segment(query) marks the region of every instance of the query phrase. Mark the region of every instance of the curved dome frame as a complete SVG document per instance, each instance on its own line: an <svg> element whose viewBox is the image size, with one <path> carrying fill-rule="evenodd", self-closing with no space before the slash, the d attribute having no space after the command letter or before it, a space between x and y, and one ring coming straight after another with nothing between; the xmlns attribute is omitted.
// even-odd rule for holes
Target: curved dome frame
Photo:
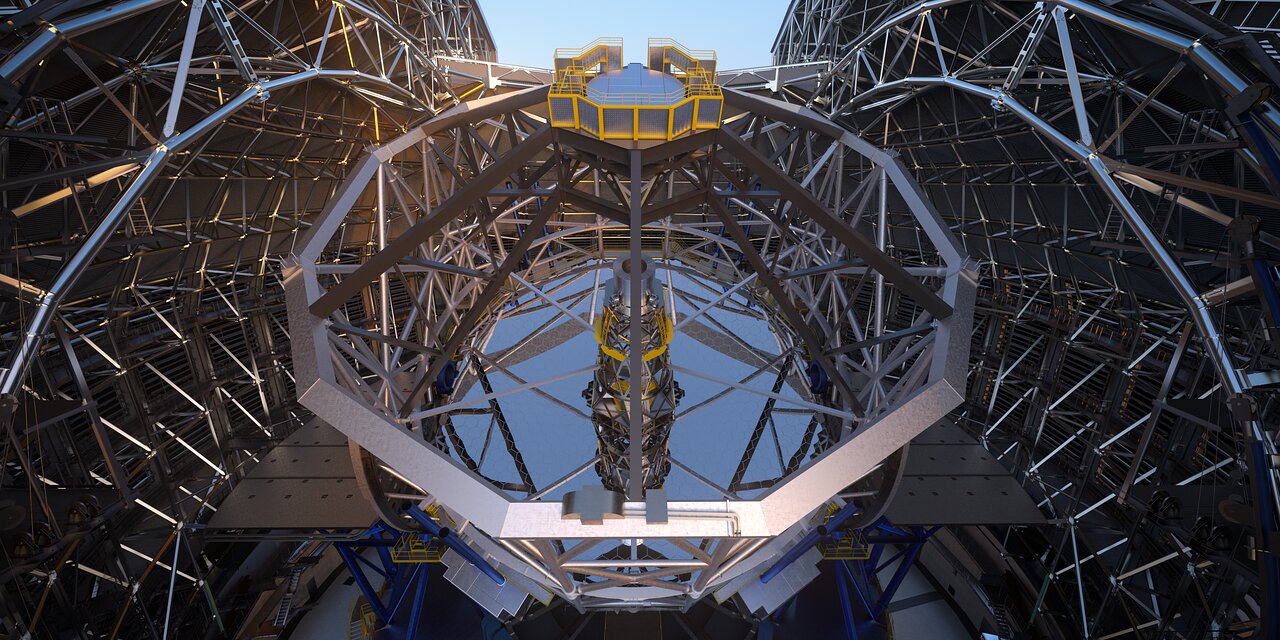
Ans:
<svg viewBox="0 0 1280 640"><path fill-rule="evenodd" d="M1038 616L1033 623L1051 637L1140 633L1149 627L1190 636L1264 622L1275 591L1276 560L1247 543L1215 549L1199 538L1213 522L1223 537L1236 526L1275 540L1280 473L1274 462L1275 423L1276 313L1251 287L1266 288L1277 251L1277 104L1264 93L1280 74L1266 48L1275 20L1247 3L1112 5L1073 1L990 5L960 1L869 4L795 2L774 46L777 62L807 65L815 74L788 87L792 96L911 159L918 179L935 201L956 203L949 221L968 228L963 241L983 265L978 319L991 329L974 352L1020 345L1035 362L1000 351L999 362L973 362L975 390L958 416L1038 492L1041 507L1064 520L1059 528L1020 542L1055 545L1064 551L1033 562L996 563L1034 592L1037 576L1075 577L1048 592L1073 614L1061 621ZM1169 497L1180 487L1197 487L1201 495L1232 491L1258 512L1263 531L1207 513L1185 514L1190 497ZM1175 557L1204 568L1245 558L1231 571L1194 571L1195 588L1209 607L1187 606ZM1214 426L1193 457L1178 460L1166 453L1189 423ZM1206 416L1171 411L1166 403L1191 397L1223 407ZM1174 502L1184 506L1182 519L1160 515ZM1138 603L1131 584L1159 594ZM1168 612L1189 609L1196 613L1174 621ZM1250 585L1247 598L1232 583L1240 579ZM1036 376L1062 378L1044 389ZM1199 262L1198 255L1224 256L1219 262ZM1190 547L1166 542L1194 537ZM1127 533L1150 527L1151 536Z"/></svg>

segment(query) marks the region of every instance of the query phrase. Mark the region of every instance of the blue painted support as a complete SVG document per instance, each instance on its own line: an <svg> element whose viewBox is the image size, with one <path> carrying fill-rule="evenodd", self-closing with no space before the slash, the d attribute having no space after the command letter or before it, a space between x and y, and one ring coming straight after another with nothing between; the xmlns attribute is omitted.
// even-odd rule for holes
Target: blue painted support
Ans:
<svg viewBox="0 0 1280 640"><path fill-rule="evenodd" d="M1261 296L1265 301L1272 320L1276 325L1280 325L1280 285L1277 284L1274 267L1266 261L1261 259L1254 259L1254 271L1260 280L1257 284L1257 288Z"/></svg>
<svg viewBox="0 0 1280 640"><path fill-rule="evenodd" d="M865 535L862 540L867 543L876 544L915 544L925 542L928 538L916 536Z"/></svg>
<svg viewBox="0 0 1280 640"><path fill-rule="evenodd" d="M393 593L397 593L394 604L390 606L389 613L392 618L396 617L407 596L414 581L419 575L426 563L413 563L413 569L406 579L393 585Z"/></svg>
<svg viewBox="0 0 1280 640"><path fill-rule="evenodd" d="M1280 557L1274 552L1280 534L1280 516L1277 512L1270 479L1271 469L1263 443L1255 440L1251 446L1259 523L1258 532L1258 546L1262 551L1261 556L1262 590L1265 602L1262 613L1264 639L1269 640L1280 640Z"/></svg>
<svg viewBox="0 0 1280 640"><path fill-rule="evenodd" d="M923 545L915 545L909 548L909 552L903 559L895 571L889 583L883 591L872 610L872 617L878 619L883 614L896 591L902 583L919 553Z"/></svg>
<svg viewBox="0 0 1280 640"><path fill-rule="evenodd" d="M838 563L854 588L859 598L863 610L869 613L871 610L871 605L862 586L859 583L859 577L863 575L862 568L864 565L858 562L859 570L856 575L850 567L847 561L838 561Z"/></svg>
<svg viewBox="0 0 1280 640"><path fill-rule="evenodd" d="M882 563L870 565L872 574L874 575L878 574L895 561L901 558L910 551L911 547L909 546L905 546Z"/></svg>
<svg viewBox="0 0 1280 640"><path fill-rule="evenodd" d="M849 591L845 576L843 572L837 571L835 577L837 585L841 607L841 611L847 636L849 640L857 640L858 636L857 629L849 596Z"/></svg>
<svg viewBox="0 0 1280 640"><path fill-rule="evenodd" d="M346 564L358 587L370 604L378 618L385 624L389 623L390 616L372 586L354 558L357 554L345 545L339 544L334 546Z"/></svg>
<svg viewBox="0 0 1280 640"><path fill-rule="evenodd" d="M428 515L415 506L410 506L406 512L411 517L453 550L461 555L482 572L499 585L505 584L505 578L483 558L459 539L451 535L449 530L436 524Z"/></svg>
<svg viewBox="0 0 1280 640"><path fill-rule="evenodd" d="M889 583L884 589L877 603L872 611L872 619L878 619L884 612L923 548L924 542L908 546L908 552L899 565ZM932 536L940 527L936 527L926 530L916 527L915 534L926 539Z"/></svg>
<svg viewBox="0 0 1280 640"><path fill-rule="evenodd" d="M415 637L418 632L421 619L421 615L425 604L425 593L430 574L430 565L422 562L422 575L418 577L418 581L415 590L409 621L408 632L411 637Z"/></svg>
<svg viewBox="0 0 1280 640"><path fill-rule="evenodd" d="M1253 141L1255 146L1263 157L1263 159L1275 180L1280 183L1280 160L1265 134L1251 113L1247 111L1239 114L1239 119L1245 131Z"/></svg>
<svg viewBox="0 0 1280 640"><path fill-rule="evenodd" d="M761 583L767 583L783 571L792 563L807 552L832 530L837 528L848 519L860 511L854 502L849 502L833 516L825 525L821 525L812 530L802 538L800 542L795 545L782 556L775 564L762 574L760 579Z"/></svg>
<svg viewBox="0 0 1280 640"><path fill-rule="evenodd" d="M878 566L880 557L882 556L886 545L880 544L874 544L869 558L866 562L866 566L874 567Z"/></svg>
<svg viewBox="0 0 1280 640"><path fill-rule="evenodd" d="M389 570L386 565L380 566L369 560L359 553L353 553L352 556L356 561L363 564L388 580L392 578L393 570ZM367 548L374 545L354 545L355 548ZM348 545L339 543L340 547L352 548L353 545Z"/></svg>
<svg viewBox="0 0 1280 640"><path fill-rule="evenodd" d="M908 536L912 535L911 532L892 526L889 522L881 521L874 526L878 529L883 532L891 535Z"/></svg>
<svg viewBox="0 0 1280 640"><path fill-rule="evenodd" d="M858 506L850 501L828 521L826 525L819 525L805 535L795 546L787 550L777 562L760 576L760 582L768 582L776 577L794 562L806 553L825 536L829 530L838 529L844 522L858 513Z"/></svg>
<svg viewBox="0 0 1280 640"><path fill-rule="evenodd" d="M400 569L392 560L390 552L390 545L377 545L376 550L386 571L385 575L390 579L394 579Z"/></svg>

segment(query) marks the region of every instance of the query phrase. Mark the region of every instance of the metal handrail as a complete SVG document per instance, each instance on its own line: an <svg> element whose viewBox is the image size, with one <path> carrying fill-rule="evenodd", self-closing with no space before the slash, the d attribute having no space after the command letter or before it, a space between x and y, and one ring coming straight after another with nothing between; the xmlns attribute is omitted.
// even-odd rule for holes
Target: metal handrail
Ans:
<svg viewBox="0 0 1280 640"><path fill-rule="evenodd" d="M553 51L555 59L568 58L578 58L584 56L592 50L598 47L608 47L610 46L623 47L623 38L619 36L605 36L596 39L584 46L576 49L572 48L557 48Z"/></svg>
<svg viewBox="0 0 1280 640"><path fill-rule="evenodd" d="M695 61L700 60L707 60L716 61L718 58L715 50L692 50L687 48L675 40L668 38L651 38L647 41L650 48L658 46L675 50Z"/></svg>
<svg viewBox="0 0 1280 640"><path fill-rule="evenodd" d="M589 87L583 76L566 73L552 85L550 93L554 95L575 95L585 97L600 106L605 106L609 103L619 104L666 105L691 97L721 97L722 91L708 73L690 77L690 81L677 90L661 94L646 92L605 92Z"/></svg>

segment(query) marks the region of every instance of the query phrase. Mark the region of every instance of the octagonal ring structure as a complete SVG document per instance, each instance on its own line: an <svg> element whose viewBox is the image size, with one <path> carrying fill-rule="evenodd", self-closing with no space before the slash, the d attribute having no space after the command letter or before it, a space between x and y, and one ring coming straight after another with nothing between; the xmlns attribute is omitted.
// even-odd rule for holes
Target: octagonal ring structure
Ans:
<svg viewBox="0 0 1280 640"><path fill-rule="evenodd" d="M973 266L898 159L802 107L726 89L725 104L742 121L757 120L769 130L798 132L786 139L728 127L641 149L626 149L546 125L547 86L460 104L358 160L292 256L285 282L300 402L342 432L419 497L459 524L454 534L509 576L521 576L528 590L608 604L643 602L675 607L764 569L813 528L838 494L870 473L962 401L975 285ZM746 307L768 306L768 321L789 362L805 361L831 383L829 392L794 384L785 394L757 389L687 365L676 373L780 401L822 417L829 443L822 450L748 496L725 490L718 499L670 498L663 523L647 518L645 501L625 500L622 516L591 523L563 516L561 501L546 497L581 477L592 461L536 492L531 482L496 484L461 447L442 419L506 395L539 389L593 371L594 367L557 372L546 379L470 396L441 383L450 371L501 370L485 346L508 305L525 294L572 322L578 314L538 286L605 270L606 239L637 235L645 241L668 237L658 269L722 284L725 291L696 314L741 294ZM903 257L886 254L890 195L898 228L921 234L935 250L929 255ZM894 328L878 313L888 292L911 299L917 311ZM793 144L821 142L803 167L759 149ZM841 278L864 278L881 301L864 305L845 294ZM608 548L685 550L626 561ZM525 463L505 426L502 434L519 471ZM599 237L599 256L573 243ZM869 201L881 202L879 223L866 208ZM862 231L878 225L880 238L873 242ZM350 249L352 238L365 238L363 250ZM855 181L847 164L864 168ZM781 380L788 365L774 365ZM812 295L825 285L832 295Z"/></svg>

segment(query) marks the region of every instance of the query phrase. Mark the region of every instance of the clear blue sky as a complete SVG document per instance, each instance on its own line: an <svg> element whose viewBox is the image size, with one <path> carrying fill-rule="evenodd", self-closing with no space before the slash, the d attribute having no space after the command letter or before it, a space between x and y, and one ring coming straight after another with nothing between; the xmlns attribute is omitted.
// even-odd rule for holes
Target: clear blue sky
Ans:
<svg viewBox="0 0 1280 640"><path fill-rule="evenodd" d="M772 43L789 4L788 0L665 0L582 2L514 0L478 0L493 35L500 61L544 68L552 67L553 50L558 47L579 47L601 36L623 36L626 62L643 62L648 37L673 38L691 49L716 49L720 70L770 65Z"/></svg>

